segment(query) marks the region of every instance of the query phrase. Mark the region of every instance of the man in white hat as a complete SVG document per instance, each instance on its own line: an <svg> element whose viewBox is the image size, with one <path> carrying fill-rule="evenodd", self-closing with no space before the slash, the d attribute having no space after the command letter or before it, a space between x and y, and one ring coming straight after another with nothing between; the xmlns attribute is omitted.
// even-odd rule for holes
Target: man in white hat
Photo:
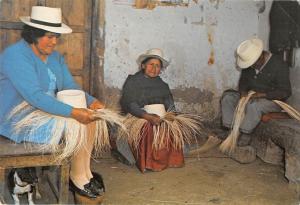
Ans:
<svg viewBox="0 0 300 205"><path fill-rule="evenodd" d="M222 124L225 129L229 130L231 129L236 107L241 97L247 95L249 91L256 91L246 106L244 118L240 126L240 131L242 134L238 143L239 145L231 155L232 158L242 163L248 163L254 161L256 157L256 152L254 148L248 145L250 142L250 137L248 134L252 133L261 120L262 115L271 112L278 112L282 109L271 100L278 100L285 101L291 94L291 86L289 78L289 68L279 57L267 51L263 50L263 41L257 38L253 38L242 42L238 47L236 52L237 60L237 66L242 70L238 85L238 91L234 90L225 90L221 99L221 104ZM213 137L210 141L211 143L209 147L219 144L228 136L228 133L223 130L218 137Z"/></svg>
<svg viewBox="0 0 300 205"><path fill-rule="evenodd" d="M23 103L28 103L33 109L37 109L50 114L74 119L81 123L86 124L96 120L91 109L100 109L105 106L96 99L86 93L84 94L87 98L86 103L89 109L83 108L78 108L62 102L56 98L56 92L69 89L80 90L80 88L75 82L70 73L62 55L55 51L56 45L61 34L71 33L72 29L63 23L61 9L39 6L33 6L30 14L32 15L20 18L24 25L21 40L5 49L0 57L0 135L10 139L16 142L29 142L50 144L51 138L46 129L45 131L30 137L23 133L15 133L13 124L26 116L20 116L16 119L9 117L14 108ZM93 143L92 139L88 139L89 144L88 148L84 147L75 154L72 158L70 175L74 190L78 193L87 197L94 198L101 194L99 184L95 179L90 167L90 159L93 147Z"/></svg>
<svg viewBox="0 0 300 205"><path fill-rule="evenodd" d="M225 127L230 128L232 123L233 116L236 105L241 96L245 96L250 91L255 91L256 93L252 96L250 101L247 106L244 120L240 128L243 133L251 133L261 120L261 116L266 113L280 111L280 108L271 100L278 100L285 101L291 94L291 86L289 76L289 69L286 63L283 62L279 56L273 55L272 53L263 50L263 42L259 39L256 38L248 40L241 43L237 49L237 66L242 69L241 75L239 81L238 88L238 92L227 91L224 94L221 101L222 115L222 122Z"/></svg>

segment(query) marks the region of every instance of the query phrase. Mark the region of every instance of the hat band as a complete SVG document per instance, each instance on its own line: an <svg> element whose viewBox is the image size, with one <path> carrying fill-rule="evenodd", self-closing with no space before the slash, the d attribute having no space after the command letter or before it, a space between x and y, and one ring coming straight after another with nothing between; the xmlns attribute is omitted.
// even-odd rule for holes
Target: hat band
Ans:
<svg viewBox="0 0 300 205"><path fill-rule="evenodd" d="M31 18L30 21L30 22L46 26L57 27L61 27L62 24L60 23L52 23L36 20Z"/></svg>

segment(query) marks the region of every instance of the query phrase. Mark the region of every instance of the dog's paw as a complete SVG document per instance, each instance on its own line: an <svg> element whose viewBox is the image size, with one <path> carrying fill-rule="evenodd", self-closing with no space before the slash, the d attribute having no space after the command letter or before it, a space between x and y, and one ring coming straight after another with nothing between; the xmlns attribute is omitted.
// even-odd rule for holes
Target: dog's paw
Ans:
<svg viewBox="0 0 300 205"><path fill-rule="evenodd" d="M39 191L36 191L35 198L37 199L41 199L42 197Z"/></svg>
<svg viewBox="0 0 300 205"><path fill-rule="evenodd" d="M37 183L35 186L35 198L37 199L41 199L42 198L41 194L39 190L39 186Z"/></svg>

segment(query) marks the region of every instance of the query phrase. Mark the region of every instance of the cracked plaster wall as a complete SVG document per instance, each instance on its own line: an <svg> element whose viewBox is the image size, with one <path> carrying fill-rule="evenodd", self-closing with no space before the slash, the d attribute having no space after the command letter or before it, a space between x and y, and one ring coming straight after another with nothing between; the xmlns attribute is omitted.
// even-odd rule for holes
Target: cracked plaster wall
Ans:
<svg viewBox="0 0 300 205"><path fill-rule="evenodd" d="M248 38L258 36L267 42L268 34L268 10L271 4L267 2L267 9L260 14L260 7L256 1L249 0L245 1L233 0L204 0L202 1L190 1L189 7L171 6L166 7L158 6L152 10L142 9L137 9L131 6L114 4L113 1L106 1L105 16L105 33L104 76L106 91L106 101L114 104L118 101L121 88L128 74L134 74L137 70L136 57L147 49L157 47L163 49L171 64L161 75L171 88L175 99L177 108L181 111L187 111L204 115L205 117L212 118L218 113L218 104L220 96L225 89L236 87L239 73L235 68L234 52L239 43Z"/></svg>

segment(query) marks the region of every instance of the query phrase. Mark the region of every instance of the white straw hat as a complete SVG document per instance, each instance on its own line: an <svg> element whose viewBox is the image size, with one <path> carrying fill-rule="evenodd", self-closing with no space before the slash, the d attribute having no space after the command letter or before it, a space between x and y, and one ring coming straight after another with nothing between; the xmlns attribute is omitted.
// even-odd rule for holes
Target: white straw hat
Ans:
<svg viewBox="0 0 300 205"><path fill-rule="evenodd" d="M141 63L147 58L152 57L160 59L162 63L162 68L166 68L169 64L169 62L164 58L163 51L161 49L157 48L154 48L147 50L146 53L140 55L137 60L138 65L141 66Z"/></svg>
<svg viewBox="0 0 300 205"><path fill-rule="evenodd" d="M147 113L154 114L155 114L161 117L164 117L166 113L165 106L162 104L149 104L151 105L146 105L145 104L144 109Z"/></svg>
<svg viewBox="0 0 300 205"><path fill-rule="evenodd" d="M62 13L60 8L54 8L39 6L33 6L31 12L31 16L26 16L20 17L20 20L24 23L30 26L48 31L55 33L71 33L72 29L66 25L62 23Z"/></svg>
<svg viewBox="0 0 300 205"><path fill-rule="evenodd" d="M85 92L80 90L62 90L64 91L59 91L57 94L57 99L62 102L76 108L87 108L87 106Z"/></svg>
<svg viewBox="0 0 300 205"><path fill-rule="evenodd" d="M262 53L263 49L263 41L257 38L252 38L254 39L247 40L243 42L238 46L237 51L237 64L241 69L247 68L253 65L259 58Z"/></svg>

